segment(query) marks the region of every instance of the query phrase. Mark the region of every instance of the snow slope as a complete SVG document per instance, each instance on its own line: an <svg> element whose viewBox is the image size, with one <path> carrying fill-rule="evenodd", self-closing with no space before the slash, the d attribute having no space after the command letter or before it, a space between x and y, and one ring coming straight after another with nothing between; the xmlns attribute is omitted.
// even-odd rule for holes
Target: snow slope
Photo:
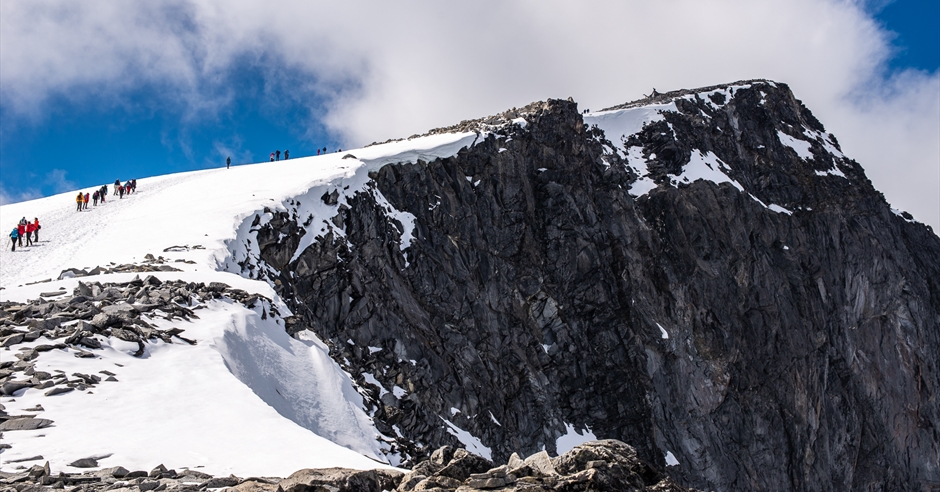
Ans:
<svg viewBox="0 0 940 492"><path fill-rule="evenodd" d="M0 469L8 471L37 461L14 462L39 455L58 471L78 471L66 465L83 457L100 457L99 465L148 470L161 463L171 468L193 467L215 475L285 476L301 468L340 466L363 469L397 464L394 455L388 455L349 376L329 358L327 347L310 333L298 340L287 336L281 320L231 302L216 299L200 312L200 320L180 326L197 345L149 343L144 358L132 357L137 345L99 336L103 344L95 359L78 359L68 350L47 351L36 362L36 370L90 373L107 370L115 373L119 382L103 383L88 392L75 391L46 398L41 390L27 389L0 400L9 414L20 414L39 403L45 409L36 416L53 420L55 425L42 430L4 432L3 441L13 447L0 451ZM137 193L120 200L109 195L107 203L76 213L74 199L77 191L0 207L0 225L9 232L21 217L41 219L40 243L11 252L8 239L0 251L0 300L24 301L63 287L70 292L80 279L58 279L62 270L141 262L148 253L193 263L169 263L183 272L157 272L159 279L223 283L271 298L284 316L290 313L266 282L244 278L230 271L236 251L250 250L248 223L265 209L286 210L286 203L303 196L306 211L316 216L309 228L320 228L336 211L318 200L324 190L349 187L346 193L355 193L367 180L368 172L390 162L412 162L449 156L476 141L476 133L436 135L321 156L138 179ZM135 274L109 274L80 278L84 281L127 282ZM9 361L15 352L3 348L0 359ZM28 345L50 342L43 337Z"/></svg>

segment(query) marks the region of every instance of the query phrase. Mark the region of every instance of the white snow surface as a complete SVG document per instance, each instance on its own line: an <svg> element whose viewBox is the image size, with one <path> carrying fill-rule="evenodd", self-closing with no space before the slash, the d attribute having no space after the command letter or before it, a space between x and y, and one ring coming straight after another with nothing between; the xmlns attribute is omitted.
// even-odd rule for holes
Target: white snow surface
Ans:
<svg viewBox="0 0 940 492"><path fill-rule="evenodd" d="M480 440L468 432L463 430L448 420L441 418L447 426L447 432L455 436L464 446L467 451L492 461L492 454L491 449L483 445Z"/></svg>
<svg viewBox="0 0 940 492"><path fill-rule="evenodd" d="M669 103L635 107L617 110L588 113L583 116L584 123L589 126L595 125L605 132L606 138L616 145L621 144L623 138L640 132L646 124L664 119L662 112L667 111L678 112L674 102Z"/></svg>
<svg viewBox="0 0 940 492"><path fill-rule="evenodd" d="M117 339L100 337L103 347L94 359L78 359L68 349L45 352L36 361L36 370L92 374L104 369L116 373L117 382L103 382L90 389L45 398L43 390L27 389L0 400L11 415L41 403L44 409L37 416L55 421L48 429L4 432L3 441L13 447L1 451L0 469L11 472L17 464L9 461L41 454L54 470L76 472L66 464L81 458L110 455L99 460L99 465L149 470L161 463L172 469L195 468L214 475L285 476L301 468L340 467L367 469L398 464L396 455L387 455L350 377L329 358L327 347L310 332L291 339L278 316L261 319L261 306L251 309L227 300L214 300L191 322L148 320L161 328L180 327L197 345L148 343L144 358L129 355L137 348ZM368 172L391 162L413 162L451 156L477 139L473 133L435 135L327 155L137 179L137 192L122 199L108 195L107 203L76 213L74 191L30 201L0 206L0 225L9 231L21 217L41 220L40 242L34 246L0 251L0 299L22 302L63 287L70 293L78 281L127 282L136 274L114 274L58 280L61 270L142 262L146 253L164 257L183 272L154 272L157 278L209 283L215 281L268 297L283 316L291 314L266 282L241 277L233 261L258 252L250 224L256 213L269 220L263 209L297 211L299 217L313 216L300 251L327 228L342 237L344 233L328 224L338 205L326 206L320 198L326 191L338 190L341 204L356 191L379 193L368 188ZM377 196L378 202L403 225L402 249L409 245L414 220ZM5 361L20 347L52 342L44 338L0 352ZM171 246L184 246L176 251L163 252Z"/></svg>
<svg viewBox="0 0 940 492"><path fill-rule="evenodd" d="M669 335L668 333L662 325L657 322L656 324L659 329L660 329L661 333L661 338L664 339L669 339Z"/></svg>
<svg viewBox="0 0 940 492"><path fill-rule="evenodd" d="M813 155L811 151L811 143L804 140L792 137L778 130L777 132L780 142L793 150L802 160L813 160Z"/></svg>
<svg viewBox="0 0 940 492"><path fill-rule="evenodd" d="M666 466L676 466L680 464L676 457L674 455L671 451L667 451L667 452L665 456Z"/></svg>
<svg viewBox="0 0 940 492"><path fill-rule="evenodd" d="M556 451L559 456L569 451L575 447L586 442L597 440L597 438L593 433L589 427L585 427L584 433L579 433L572 424L565 423L566 429L566 434L556 439Z"/></svg>
<svg viewBox="0 0 940 492"><path fill-rule="evenodd" d="M724 163L712 152L703 153L700 151L692 151L690 158L690 162L684 166L681 174L672 179L672 183L674 186L680 182L692 183L700 179L711 181L717 184L727 182L731 184L740 191L744 192L744 188L736 181L731 178L723 171L727 169Z"/></svg>

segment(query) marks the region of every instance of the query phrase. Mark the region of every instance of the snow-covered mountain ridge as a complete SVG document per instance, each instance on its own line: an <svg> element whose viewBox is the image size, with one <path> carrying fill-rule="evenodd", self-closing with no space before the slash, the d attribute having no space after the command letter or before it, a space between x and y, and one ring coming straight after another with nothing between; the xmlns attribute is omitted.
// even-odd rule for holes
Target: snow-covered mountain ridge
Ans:
<svg viewBox="0 0 940 492"><path fill-rule="evenodd" d="M891 211L855 162L842 154L836 141L782 83L749 81L654 97L586 115L571 101L551 100L404 140L324 156L140 179L137 194L77 213L71 194L0 207L0 221L10 226L22 216L41 218L40 245L0 255L0 300L21 302L96 282L126 285L137 275L206 286L215 281L269 299L252 308L224 299L205 299L194 321L149 319L159 330L182 329L197 345L151 339L143 359L132 356L138 347L102 334L93 359L75 358L81 347L46 351L31 361L35 371L115 372L118 380L89 390L44 397L45 389L25 388L2 400L8 414L23 414L40 402L53 427L4 433L3 462L43 454L59 470L81 457L99 456L101 465L195 467L219 474L285 475L302 467L370 468L377 462L413 464L442 444L460 445L500 463L513 451L562 453L586 439L617 438L636 446L640 457L667 469L684 484L720 489L788 487L829 490L817 483L876 484L874 462L891 470L888 484L934 479L938 470L923 459L940 446L923 422L937 422L937 366L926 355L937 347L938 285L923 273L938 270L940 247L931 230ZM150 264L148 253L180 271L103 274L57 280L63 270ZM886 423L913 400L919 417L903 421L903 436L887 437ZM143 417L181 432L126 435ZM3 355L50 342L44 337L15 345ZM776 474L751 471L783 463ZM3 329L25 330L6 318ZM866 457L849 471L850 457Z"/></svg>
<svg viewBox="0 0 940 492"><path fill-rule="evenodd" d="M182 326L199 343L194 347L164 347L149 344L146 359L137 361L105 338L101 356L92 362L80 359L69 365L70 351L43 354L36 367L86 373L123 364L122 384L79 402L74 396L43 398L43 391L30 390L6 405L8 414L44 402L43 416L57 422L53 428L6 433L3 462L10 465L17 460L42 454L56 470L69 470L68 463L89 456L110 456L100 462L149 468L166 461L169 466L203 467L204 472L285 476L304 466L369 468L388 461L351 382L328 357L314 335L305 342L290 339L277 319L260 320L260 314L237 305L210 301L208 312L216 313ZM1 207L2 221L14 224L20 217L41 218L40 243L0 253L1 300L22 302L39 299L42 292L72 291L80 282L127 282L138 274L116 274L58 279L64 270L147 263L145 255L166 257L168 266L180 272L153 272L154 277L207 283L220 282L272 299L285 315L290 314L270 285L224 271L239 251L230 251L229 245L250 245L245 218L299 199L321 184L343 179L364 181L368 171L389 158L397 162L413 158L433 159L470 144L476 135L455 134L362 150L363 161L350 161L339 154L139 179L137 192L122 199L110 195L105 203L76 213L73 192ZM150 437L133 431L141 420L158 423ZM165 439L166 427L196 437ZM334 445L329 438L373 459ZM279 385L287 396L269 396ZM15 361L8 350L2 360ZM257 453L244 454L245 447L255 449ZM25 346L48 342L41 338ZM191 378L206 383L195 386Z"/></svg>

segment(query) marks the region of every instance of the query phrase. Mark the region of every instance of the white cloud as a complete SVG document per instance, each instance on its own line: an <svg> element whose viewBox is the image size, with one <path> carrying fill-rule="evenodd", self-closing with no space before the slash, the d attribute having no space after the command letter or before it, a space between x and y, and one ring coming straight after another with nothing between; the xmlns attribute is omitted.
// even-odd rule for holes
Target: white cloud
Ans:
<svg viewBox="0 0 940 492"><path fill-rule="evenodd" d="M858 2L831 0L784 0L756 2L686 0L565 2L558 0L447 2L419 1L379 2L250 2L244 1L56 2L40 1L0 3L0 42L5 47L0 74L3 105L21 114L40 114L49 95L89 94L116 97L143 84L167 88L195 117L211 113L237 96L224 84L241 63L261 64L271 79L293 73L295 99L325 101L327 113L315 116L342 140L345 147L407 135L550 97L573 97L584 107L595 109L635 99L655 87L660 91L695 87L749 78L769 78L787 83L842 143L847 154L857 159L889 201L940 231L940 182L937 178L940 141L940 88L936 74L904 73L882 82L891 36L868 16Z"/></svg>
<svg viewBox="0 0 940 492"><path fill-rule="evenodd" d="M38 190L32 189L7 190L3 185L0 185L0 205L4 205L12 203L16 203L41 197L41 194Z"/></svg>
<svg viewBox="0 0 940 492"><path fill-rule="evenodd" d="M54 193L60 193L77 189L76 184L67 178L67 171L59 169L52 169L43 179L43 183L52 189Z"/></svg>

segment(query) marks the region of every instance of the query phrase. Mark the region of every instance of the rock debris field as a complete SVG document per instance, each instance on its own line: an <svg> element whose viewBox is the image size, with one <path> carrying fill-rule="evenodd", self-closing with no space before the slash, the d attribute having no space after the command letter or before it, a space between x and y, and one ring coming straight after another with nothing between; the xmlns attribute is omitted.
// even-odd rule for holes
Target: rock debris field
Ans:
<svg viewBox="0 0 940 492"><path fill-rule="evenodd" d="M356 470L337 468L299 470L286 478L266 477L216 477L194 470L173 470L161 465L149 471L130 471L120 465L81 473L52 473L47 462L44 466L36 465L19 473L3 473L0 479L0 491L30 492L48 489L65 489L73 491L178 491L220 489L243 491L297 492L318 491L343 492L415 491L466 492L498 490L505 491L617 491L678 492L691 490L677 485L669 478L637 459L635 450L627 444L614 440L603 440L583 444L556 458L551 458L543 451L523 459L514 453L507 464L497 467L489 460L472 454L461 448L441 447L407 474L397 470ZM95 459L87 458L72 465L80 467L98 467Z"/></svg>

